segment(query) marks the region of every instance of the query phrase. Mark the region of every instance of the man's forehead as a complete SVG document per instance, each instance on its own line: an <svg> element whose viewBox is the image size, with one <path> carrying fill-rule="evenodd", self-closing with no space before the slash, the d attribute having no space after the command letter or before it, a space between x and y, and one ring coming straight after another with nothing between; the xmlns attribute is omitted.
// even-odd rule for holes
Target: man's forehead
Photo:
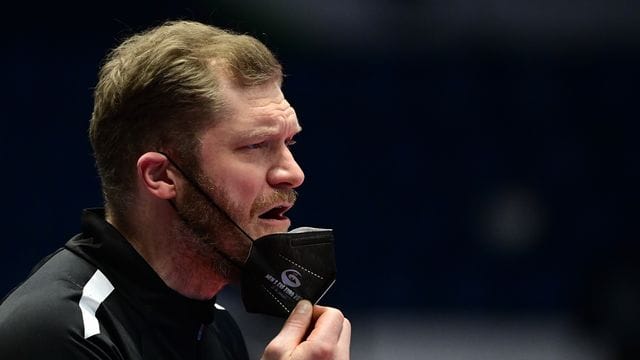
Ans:
<svg viewBox="0 0 640 360"><path fill-rule="evenodd" d="M281 134L293 135L302 131L302 129L294 109L287 103L286 108L282 106L273 106L269 109L269 104L264 107L248 109L246 108L238 112L228 112L210 125L209 130L216 132L221 132L220 136L251 138L266 137Z"/></svg>
<svg viewBox="0 0 640 360"><path fill-rule="evenodd" d="M301 130L295 110L288 102L281 89L281 81L271 81L259 85L249 86L242 86L225 77L220 77L221 105L217 112L216 120L209 128L221 130L228 135L235 134L241 134L249 136L278 132L296 133Z"/></svg>
<svg viewBox="0 0 640 360"><path fill-rule="evenodd" d="M245 127L258 128L281 129L283 128L297 131L300 127L295 109L288 102L279 88L263 91L259 91L246 94L244 100L237 103L235 114L237 118L237 125Z"/></svg>
<svg viewBox="0 0 640 360"><path fill-rule="evenodd" d="M238 124L236 128L241 134L248 136L253 136L268 135L281 132L292 133L299 133L302 129L293 110L288 116L281 115L279 116L257 116L243 123Z"/></svg>

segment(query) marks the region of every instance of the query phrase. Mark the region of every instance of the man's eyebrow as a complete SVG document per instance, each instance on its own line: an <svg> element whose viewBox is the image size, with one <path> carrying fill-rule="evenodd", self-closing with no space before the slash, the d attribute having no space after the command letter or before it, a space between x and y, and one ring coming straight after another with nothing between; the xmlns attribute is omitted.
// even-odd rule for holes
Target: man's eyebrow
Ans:
<svg viewBox="0 0 640 360"><path fill-rule="evenodd" d="M267 137L279 134L281 130L277 127L271 127L265 126L242 131L240 132L240 136L247 138L254 138ZM302 131L302 127L299 124L295 130L294 135L299 133Z"/></svg>

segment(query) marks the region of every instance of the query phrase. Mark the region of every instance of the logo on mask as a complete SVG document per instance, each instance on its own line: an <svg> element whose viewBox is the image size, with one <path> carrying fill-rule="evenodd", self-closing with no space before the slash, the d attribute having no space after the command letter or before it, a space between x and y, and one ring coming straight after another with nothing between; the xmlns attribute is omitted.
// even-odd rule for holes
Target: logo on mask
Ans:
<svg viewBox="0 0 640 360"><path fill-rule="evenodd" d="M281 275L282 282L286 285L293 288L299 287L301 284L301 282L299 278L301 275L299 272L293 269L287 269L282 272Z"/></svg>

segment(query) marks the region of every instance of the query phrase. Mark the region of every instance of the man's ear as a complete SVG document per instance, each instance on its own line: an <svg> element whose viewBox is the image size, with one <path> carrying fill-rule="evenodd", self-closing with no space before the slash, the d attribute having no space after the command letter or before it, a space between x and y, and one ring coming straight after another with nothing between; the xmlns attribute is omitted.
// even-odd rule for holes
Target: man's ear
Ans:
<svg viewBox="0 0 640 360"><path fill-rule="evenodd" d="M142 185L146 191L161 199L170 199L175 198L176 194L175 179L175 172L171 171L170 167L170 163L165 155L155 152L147 152L140 156L137 162L137 172Z"/></svg>

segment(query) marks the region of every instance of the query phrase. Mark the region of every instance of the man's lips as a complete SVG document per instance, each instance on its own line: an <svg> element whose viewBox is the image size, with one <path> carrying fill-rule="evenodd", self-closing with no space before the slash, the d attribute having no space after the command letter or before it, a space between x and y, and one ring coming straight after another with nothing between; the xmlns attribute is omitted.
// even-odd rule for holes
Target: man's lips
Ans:
<svg viewBox="0 0 640 360"><path fill-rule="evenodd" d="M287 211L291 209L292 204L288 203L279 203L281 204L276 204L272 206L262 213L257 217L263 220L288 220L288 218L284 215Z"/></svg>

